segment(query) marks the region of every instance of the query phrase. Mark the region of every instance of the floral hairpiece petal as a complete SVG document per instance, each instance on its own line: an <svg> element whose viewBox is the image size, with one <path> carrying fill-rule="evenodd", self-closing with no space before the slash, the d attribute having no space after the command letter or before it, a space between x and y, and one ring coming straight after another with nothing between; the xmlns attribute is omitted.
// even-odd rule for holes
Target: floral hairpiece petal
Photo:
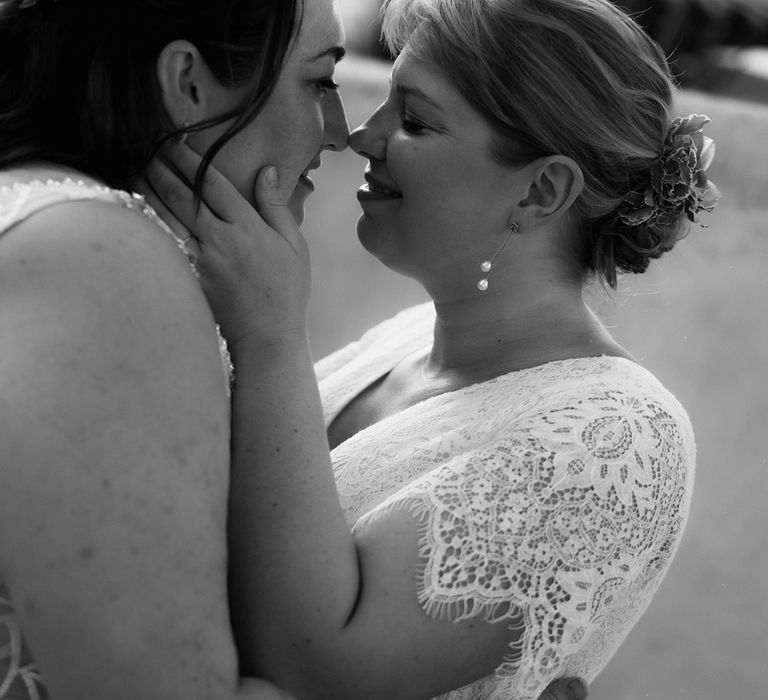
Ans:
<svg viewBox="0 0 768 700"><path fill-rule="evenodd" d="M705 125L711 122L711 119L705 115L696 114L692 114L686 117L679 117L674 119L668 133L667 139L676 137L678 133L695 133L701 131Z"/></svg>
<svg viewBox="0 0 768 700"><path fill-rule="evenodd" d="M712 212L721 196L719 190L707 177L705 172L711 164L715 154L715 144L712 139L703 135L702 130L711 120L705 115L693 114L686 117L679 117L673 120L668 131L661 154L650 170L649 184L645 190L632 190L625 198L619 210L619 219L628 226L652 225L657 224L663 226L672 225L683 216L694 222L701 211Z"/></svg>
<svg viewBox="0 0 768 700"><path fill-rule="evenodd" d="M705 136L703 138L703 145L699 157L699 166L702 171L706 171L710 166L715 155L715 144L714 140Z"/></svg>

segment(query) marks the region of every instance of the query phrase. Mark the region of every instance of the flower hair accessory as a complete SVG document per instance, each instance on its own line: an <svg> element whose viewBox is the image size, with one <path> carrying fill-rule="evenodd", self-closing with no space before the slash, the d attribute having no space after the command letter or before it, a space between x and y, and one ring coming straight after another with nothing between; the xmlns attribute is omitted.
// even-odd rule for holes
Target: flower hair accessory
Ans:
<svg viewBox="0 0 768 700"><path fill-rule="evenodd" d="M693 223L700 211L713 211L721 195L715 184L708 180L705 172L714 158L715 142L702 134L703 127L711 121L707 116L694 114L674 119L667 134L662 153L652 167L650 173L650 185L644 190L633 190L625 198L619 210L619 219L629 226L674 226L683 214Z"/></svg>

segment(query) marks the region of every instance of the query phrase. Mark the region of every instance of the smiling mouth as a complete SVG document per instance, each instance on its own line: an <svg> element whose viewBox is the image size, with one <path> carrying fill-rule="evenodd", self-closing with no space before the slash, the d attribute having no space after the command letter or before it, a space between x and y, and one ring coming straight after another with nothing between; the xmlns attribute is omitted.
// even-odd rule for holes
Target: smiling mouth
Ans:
<svg viewBox="0 0 768 700"><path fill-rule="evenodd" d="M397 198L402 198L402 194L386 186L371 176L366 173L365 178L369 191L373 193L377 193L388 197Z"/></svg>

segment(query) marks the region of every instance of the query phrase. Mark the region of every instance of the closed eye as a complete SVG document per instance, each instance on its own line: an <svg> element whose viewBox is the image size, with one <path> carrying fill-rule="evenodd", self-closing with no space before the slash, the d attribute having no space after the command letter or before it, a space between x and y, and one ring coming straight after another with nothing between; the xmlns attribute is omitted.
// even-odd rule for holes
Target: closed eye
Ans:
<svg viewBox="0 0 768 700"><path fill-rule="evenodd" d="M324 95L331 91L337 91L340 86L331 78L325 78L320 80L316 81L316 85L321 94Z"/></svg>
<svg viewBox="0 0 768 700"><path fill-rule="evenodd" d="M401 127L405 132L415 134L421 133L427 129L425 125L408 118L407 116L403 116L400 121L401 123Z"/></svg>

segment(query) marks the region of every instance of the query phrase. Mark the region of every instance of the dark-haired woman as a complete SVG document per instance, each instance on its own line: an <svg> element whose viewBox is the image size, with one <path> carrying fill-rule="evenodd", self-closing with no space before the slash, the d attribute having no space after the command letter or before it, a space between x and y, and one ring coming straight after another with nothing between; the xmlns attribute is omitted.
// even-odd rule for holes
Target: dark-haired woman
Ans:
<svg viewBox="0 0 768 700"><path fill-rule="evenodd" d="M228 610L226 526L230 455L229 360L184 245L140 200L126 191L164 138L183 134L248 197L260 166L277 161L283 174L281 191L298 219L312 184L306 173L319 164L321 150L346 147L348 131L342 106L331 79L343 49L343 31L331 0L197 1L3 0L0 4L0 462L0 698L71 700L252 700L279 697L266 683L241 680Z"/></svg>
<svg viewBox="0 0 768 700"><path fill-rule="evenodd" d="M267 683L241 679L228 613L226 527L230 453L229 358L189 259L191 242L176 237L143 201L127 191L160 145L172 137L185 139L205 158L200 176L211 160L249 203L257 171L267 162L280 167L279 196L297 222L313 185L307 173L319 165L322 150L345 148L349 130L332 75L343 50L343 32L333 0L194 1L0 0L0 489L0 697L4 700L151 700L269 700L285 696ZM547 700L575 700L582 695L561 684L552 687Z"/></svg>
<svg viewBox="0 0 768 700"><path fill-rule="evenodd" d="M234 345L232 532L237 549L254 553L232 563L232 605L245 665L303 697L376 699L444 697L454 699L534 699L555 675L569 674L592 680L614 653L655 593L681 540L692 491L695 450L690 420L675 397L618 345L582 300L585 281L594 276L615 287L619 272L640 272L678 241L688 220L713 207L718 194L705 175L714 147L703 134L706 117L671 118L673 87L664 54L633 21L607 0L392 0L385 5L384 31L397 56L388 100L350 137L350 145L368 160L357 232L362 244L385 265L422 283L434 303L405 311L318 364L319 393L306 340L306 246L265 172L259 197L260 211L280 236L247 215L223 181L214 182L198 215L168 182L169 204L199 240L210 299ZM198 161L188 149L177 148L176 163L193 174Z"/></svg>

